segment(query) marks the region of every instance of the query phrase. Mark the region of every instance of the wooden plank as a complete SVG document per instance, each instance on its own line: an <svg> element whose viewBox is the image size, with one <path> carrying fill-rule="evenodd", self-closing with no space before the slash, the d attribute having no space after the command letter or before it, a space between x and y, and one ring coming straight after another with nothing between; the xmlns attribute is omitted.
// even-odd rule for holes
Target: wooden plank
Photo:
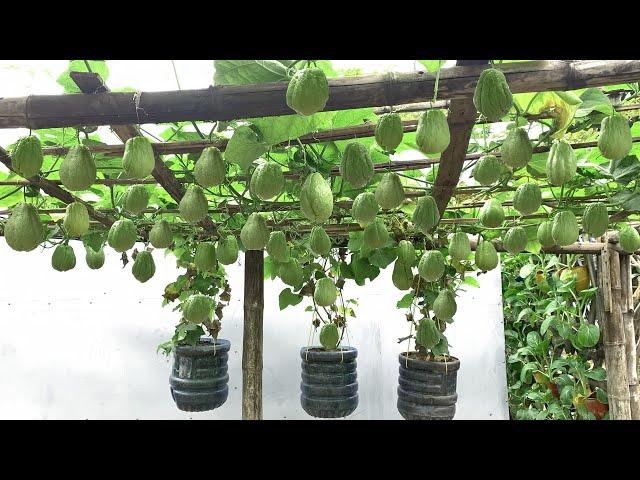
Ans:
<svg viewBox="0 0 640 480"><path fill-rule="evenodd" d="M152 174L154 178L167 192L178 204L184 195L185 190L181 182L177 181L172 171L164 164L160 155L155 154L155 164ZM71 72L70 76L85 95L101 95L110 90L104 83L102 79L98 74L92 73L79 74L79 72ZM110 127L119 139L124 143L129 139L140 135L138 128L133 125L115 124ZM206 231L215 232L216 228L212 220L207 217L199 223Z"/></svg>
<svg viewBox="0 0 640 480"><path fill-rule="evenodd" d="M259 420L263 419L262 402L263 339L264 280L264 259L262 250L256 251L251 250L245 252L244 289L244 317L243 340L242 369L243 374L242 405L242 420Z"/></svg>
<svg viewBox="0 0 640 480"><path fill-rule="evenodd" d="M206 89L159 92L104 92L88 97L78 94L56 95L33 95L28 97L0 99L0 128L51 128L84 125L114 125L170 122L196 120L211 121L286 115L294 113L286 104L285 95L288 83L284 81L254 85L215 86ZM519 62L497 65L504 71L512 93L565 90L633 82L640 80L640 61L633 60L591 61L543 61ZM386 74L329 79L330 94L325 111L331 111L412 103L428 100L433 91L436 76L427 72L391 73ZM483 69L482 65L453 67L442 71L439 86L439 99L459 99L472 95L478 76Z"/></svg>
<svg viewBox="0 0 640 480"><path fill-rule="evenodd" d="M607 391L612 420L631 420L630 397L625 349L624 328L621 305L620 260L620 254L607 245L604 250L608 253L610 272L609 270L610 284L611 308L606 326L607 330L607 339L604 344L607 375Z"/></svg>
<svg viewBox="0 0 640 480"><path fill-rule="evenodd" d="M625 344L626 364L630 398L630 405L631 419L636 420L640 420L640 389L638 383L636 347L635 337L633 311L631 277L632 273L631 266L630 255L626 254L620 254L621 305Z"/></svg>
<svg viewBox="0 0 640 480"><path fill-rule="evenodd" d="M439 212L444 213L455 188L457 186L464 162L466 158L470 138L476 118L476 110L471 96L465 98L451 100L447 120L450 132L450 143L447 149L443 152L440 163L432 194L436 202ZM462 67L470 65L477 66L482 70L489 60L460 60L456 63Z"/></svg>

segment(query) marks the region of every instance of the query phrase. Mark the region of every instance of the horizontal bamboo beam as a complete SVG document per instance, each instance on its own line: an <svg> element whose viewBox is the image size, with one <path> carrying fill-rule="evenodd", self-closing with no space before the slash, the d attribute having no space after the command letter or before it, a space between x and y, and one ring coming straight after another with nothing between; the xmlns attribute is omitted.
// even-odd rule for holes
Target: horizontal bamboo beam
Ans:
<svg viewBox="0 0 640 480"><path fill-rule="evenodd" d="M398 172L428 168L436 164L440 163L440 158L427 158L427 159L393 160L389 163L382 163L374 165L374 172L381 173L388 171ZM150 179L143 180L133 179L97 179L95 184L112 185L155 184L159 183L154 180ZM33 184L35 181L27 180L5 180L0 182L0 186L15 185L26 185ZM578 142L571 144L573 149L590 148L597 147L597 141L591 141L589 142ZM484 153L472 153L466 155L464 160L465 162L479 159ZM533 149L534 153L544 153L549 151L551 147L545 146L538 146ZM301 175L296 172L285 172L284 177L290 179L298 179ZM335 177L340 176L339 167L337 166L331 170L330 175ZM249 178L246 176L238 176L229 180L245 181ZM181 183L192 183L191 180L177 178L176 180ZM633 143L640 143L640 136L632 138ZM171 171L175 174L179 174L192 173L187 171ZM498 151L491 153L500 158L501 153ZM50 181L60 185L60 180L52 180Z"/></svg>
<svg viewBox="0 0 640 480"><path fill-rule="evenodd" d="M298 137L301 144L312 144L326 142L370 137L374 136L376 123L366 123L360 125L323 130ZM226 148L228 139L215 139L211 140L180 141L170 142L152 142L152 148L157 155L167 155L197 153L201 153L204 148L214 146L223 152ZM91 152L109 157L121 157L124 153L124 144L116 145L92 145L88 147ZM71 147L58 145L43 148L43 154L48 155L65 155ZM402 120L403 129L405 133L417 131L418 120ZM640 103L635 104L614 106L615 111L627 111L640 109ZM533 115L524 115L529 120L552 118L548 113ZM292 140L281 143L275 146L286 147L298 142ZM484 119L477 119L475 123L491 123Z"/></svg>
<svg viewBox="0 0 640 480"><path fill-rule="evenodd" d="M299 202L266 202L261 207L261 212L280 212L296 210L300 209ZM237 213L242 211L240 207L237 203L227 203L222 207L212 208L207 211L212 214L219 213ZM173 208L147 208L140 213L145 214L178 214L180 210ZM459 210L481 208L486 202L472 202L472 203L446 207L448 210ZM603 198L603 194L581 197L572 197L571 200L580 203L589 203L596 202ZM62 208L47 208L38 210L40 214L58 214L65 213L66 209ZM335 201L335 206L341 209L350 210L353 204L352 200ZM424 196L425 192L421 190L406 190L405 194L407 198L418 198ZM554 207L557 203L557 200L553 198L543 198L542 205ZM113 208L95 209L96 212L107 214L112 214L117 211ZM506 207L513 206L513 201L504 201L501 206ZM380 214L394 214L398 212L394 211L386 211L382 210ZM0 215L6 215L10 213L10 210L0 210ZM528 215L522 218L529 218Z"/></svg>
<svg viewBox="0 0 640 480"><path fill-rule="evenodd" d="M294 113L286 104L285 97L288 81L251 85L222 85L205 89L158 92L104 92L89 96L78 94L56 95L33 95L26 97L0 99L0 128L29 128L34 129L78 126L83 125L114 125L156 123L186 121L212 121L287 115ZM631 60L591 61L540 61L507 63L494 66L504 71L512 93L566 90L640 81L640 61ZM334 78L329 80L330 92L325 111L331 111L412 103L428 100L433 93L436 79L434 74L420 71L416 72ZM443 100L467 97L473 94L478 76L487 66L463 66L444 69L440 72L438 95Z"/></svg>
<svg viewBox="0 0 640 480"><path fill-rule="evenodd" d="M410 113L419 112L430 109L435 109L448 108L449 104L449 101L437 101L435 102L423 102L401 105L382 107L377 108L373 111L376 115L380 115L393 112L398 113ZM640 104L633 104L623 104L613 105L614 109L619 112L630 111L640 108ZM523 116L529 120L533 120L551 118L547 112L542 114L528 114ZM602 92L609 97L613 96L617 93L624 92L631 92L631 90L616 90L612 91ZM488 120L484 119L480 123L495 123Z"/></svg>

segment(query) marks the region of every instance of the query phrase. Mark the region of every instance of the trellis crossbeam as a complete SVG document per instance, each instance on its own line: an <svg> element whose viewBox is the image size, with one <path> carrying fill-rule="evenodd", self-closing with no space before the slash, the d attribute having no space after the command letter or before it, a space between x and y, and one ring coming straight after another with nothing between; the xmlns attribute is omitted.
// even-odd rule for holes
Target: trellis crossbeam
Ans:
<svg viewBox="0 0 640 480"><path fill-rule="evenodd" d="M288 115L293 113L285 101L286 81L253 85L224 85L204 89L161 92L106 92L88 96L80 94L56 95L33 95L26 97L0 99L0 128L29 128L33 129L77 126L82 125L113 125L176 122L193 120L210 121ZM591 60L587 61L540 61L507 63L495 66L504 71L512 93L569 90L613 84L640 81L640 60L617 60L611 61ZM414 103L429 100L434 90L436 76L425 72L412 72L329 79L330 95L325 111ZM442 70L439 79L438 96L442 100L469 97L473 92L479 75L486 65L454 67Z"/></svg>

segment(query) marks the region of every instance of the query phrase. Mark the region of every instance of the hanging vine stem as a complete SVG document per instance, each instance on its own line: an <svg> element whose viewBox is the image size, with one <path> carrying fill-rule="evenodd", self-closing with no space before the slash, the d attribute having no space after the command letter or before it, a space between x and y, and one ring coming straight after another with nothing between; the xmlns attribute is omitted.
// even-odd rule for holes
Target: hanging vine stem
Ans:
<svg viewBox="0 0 640 480"><path fill-rule="evenodd" d="M442 60L439 60L438 68L436 74L434 85L434 91L433 102L436 102L437 98L438 89L439 85L439 81L441 69L443 62Z"/></svg>

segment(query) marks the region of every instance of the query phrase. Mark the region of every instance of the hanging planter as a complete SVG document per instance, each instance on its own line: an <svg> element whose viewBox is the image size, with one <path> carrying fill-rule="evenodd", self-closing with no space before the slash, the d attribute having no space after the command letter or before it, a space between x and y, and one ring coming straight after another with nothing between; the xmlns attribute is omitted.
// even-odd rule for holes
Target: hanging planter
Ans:
<svg viewBox="0 0 640 480"><path fill-rule="evenodd" d="M398 400L397 406L400 413L406 420L452 420L455 414L457 397L456 389L457 377L460 364L458 358L447 356L446 362L419 358L416 352L405 353L399 354L399 373Z"/></svg>
<svg viewBox="0 0 640 480"><path fill-rule="evenodd" d="M317 418L336 418L345 417L354 412L358 405L358 388L356 366L357 348L345 346L332 350L326 350L321 347L303 347L300 351L302 362L301 403L303 409L310 415Z"/></svg>
<svg viewBox="0 0 640 480"><path fill-rule="evenodd" d="M229 340L202 337L196 345L179 345L175 347L174 361L170 378L170 384L171 394L178 408L183 411L198 412L212 410L217 408L224 404L228 396L228 381L229 377L227 371L228 352L230 348Z"/></svg>

